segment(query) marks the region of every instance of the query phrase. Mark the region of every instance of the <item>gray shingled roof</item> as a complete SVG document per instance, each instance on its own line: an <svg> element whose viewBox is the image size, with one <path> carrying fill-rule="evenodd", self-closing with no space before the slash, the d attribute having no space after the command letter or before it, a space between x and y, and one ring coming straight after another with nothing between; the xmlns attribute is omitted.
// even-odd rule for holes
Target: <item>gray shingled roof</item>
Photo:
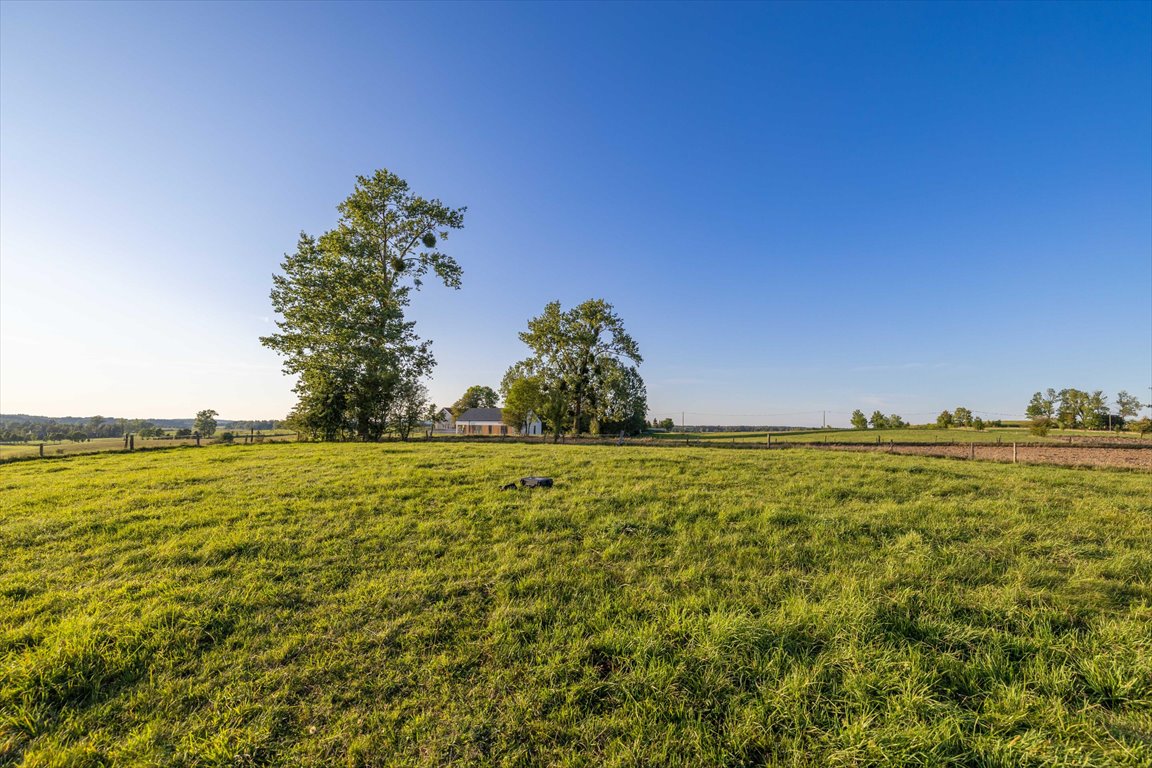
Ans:
<svg viewBox="0 0 1152 768"><path fill-rule="evenodd" d="M458 417L457 423L464 422L501 422L502 418L502 409L498 408L470 408Z"/></svg>

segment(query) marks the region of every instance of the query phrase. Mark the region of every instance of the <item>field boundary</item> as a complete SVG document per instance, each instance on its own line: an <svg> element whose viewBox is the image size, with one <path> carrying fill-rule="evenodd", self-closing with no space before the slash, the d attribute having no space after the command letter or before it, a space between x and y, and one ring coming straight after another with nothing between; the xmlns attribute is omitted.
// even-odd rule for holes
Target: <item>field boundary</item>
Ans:
<svg viewBox="0 0 1152 768"><path fill-rule="evenodd" d="M683 440L643 438L565 437L554 444L564 445L617 447L621 446L771 451L803 449L926 456L959 460L1104 468L1119 468L1152 471L1152 444L1127 441L1100 443L991 442L959 441L945 442L885 441L873 442L822 440L802 441L798 440L760 441L712 439L696 440L689 438ZM73 445L78 450L26 454L0 457L0 465L28 461L75 458L81 456L156 451L215 446L236 446L253 444L311 442L297 439L293 434L256 436L254 441L238 439L228 443L215 438L202 439L202 444L198 446L193 438L144 439L131 448L99 448L88 451ZM408 443L464 443L550 445L554 443L550 436L478 436L439 435L432 437L412 437ZM378 444L404 442L397 438L387 438Z"/></svg>

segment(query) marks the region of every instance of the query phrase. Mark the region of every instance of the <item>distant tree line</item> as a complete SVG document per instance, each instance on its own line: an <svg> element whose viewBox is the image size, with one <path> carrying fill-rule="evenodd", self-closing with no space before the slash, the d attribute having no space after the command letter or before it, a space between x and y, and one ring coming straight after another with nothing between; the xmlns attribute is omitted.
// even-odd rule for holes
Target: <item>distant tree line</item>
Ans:
<svg viewBox="0 0 1152 768"><path fill-rule="evenodd" d="M155 438L167 435L175 424L190 425L176 428L175 436L191 436L195 430L206 436L213 435L217 428L216 411L206 410L197 414L197 418L180 420L172 419L159 420L108 418L102 416L80 417L0 416L0 442L51 442L68 440L79 442L103 438L115 438L130 434L143 438ZM218 423L238 431L281 429L282 423L276 420L253 420L249 421L227 421Z"/></svg>
<svg viewBox="0 0 1152 768"><path fill-rule="evenodd" d="M158 429L153 422L139 419L112 419L97 415L92 417L79 418L7 417L0 418L0 442L35 442L72 440L77 442L100 438L119 437L130 433L141 434L147 430Z"/></svg>

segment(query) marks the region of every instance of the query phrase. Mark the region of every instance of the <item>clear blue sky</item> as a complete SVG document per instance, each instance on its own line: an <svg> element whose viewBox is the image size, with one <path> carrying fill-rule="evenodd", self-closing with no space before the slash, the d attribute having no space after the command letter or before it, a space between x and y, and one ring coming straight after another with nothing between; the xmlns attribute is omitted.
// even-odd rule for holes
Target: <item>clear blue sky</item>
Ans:
<svg viewBox="0 0 1152 768"><path fill-rule="evenodd" d="M329 229L356 176L384 166L406 178L417 193L468 207L466 227L447 243L465 271L461 292L429 285L410 311L440 361L430 388L435 401L449 404L470 384L496 385L507 366L525 355L516 333L553 298L567 306L593 296L612 301L641 348L652 414L701 423L818 423L845 423L852 408L897 412L916 422L958 404L989 413L1019 414L1033 391L1049 386L1128 391L1148 401L1152 382L1152 3L685 4L2 3L0 16L0 411L175 418L212 406L225 418L281 418L295 401L278 362L256 339L270 330L270 277L300 232Z"/></svg>

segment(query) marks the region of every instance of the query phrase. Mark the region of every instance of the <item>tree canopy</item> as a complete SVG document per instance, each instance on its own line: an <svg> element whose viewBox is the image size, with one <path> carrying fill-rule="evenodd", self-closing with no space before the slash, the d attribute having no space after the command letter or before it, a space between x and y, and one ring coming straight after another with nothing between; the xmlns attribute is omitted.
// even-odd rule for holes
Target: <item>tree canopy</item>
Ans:
<svg viewBox="0 0 1152 768"><path fill-rule="evenodd" d="M212 409L206 409L197 412L194 424L194 430L203 436L208 437L212 436L215 432L217 428L217 421L215 417L219 415L218 412Z"/></svg>
<svg viewBox="0 0 1152 768"><path fill-rule="evenodd" d="M1034 393L1025 411L1035 425L1058 426L1063 429L1083 429L1100 430L1124 427L1127 421L1135 418L1144 405L1135 397L1123 390L1116 394L1115 413L1109 407L1108 398L1101 390L1085 391L1074 388L1066 388L1058 391L1050 387L1044 392Z"/></svg>
<svg viewBox="0 0 1152 768"><path fill-rule="evenodd" d="M472 385L465 392L453 405L450 409L454 416L458 418L467 410L473 408L487 408L496 407L499 397L496 391L489 387L480 385Z"/></svg>
<svg viewBox="0 0 1152 768"><path fill-rule="evenodd" d="M281 274L274 276L271 297L279 331L259 340L284 357L284 372L297 377L298 402L290 418L295 427L319 439L337 439L352 435L373 441L392 431L406 438L411 420L396 414L419 412L412 399L425 392L419 382L428 376L435 363L428 341L421 340L403 314L411 295L431 273L447 287L459 289L462 271L455 260L438 249L451 230L462 228L465 208L453 208L411 193L407 182L385 169L357 178L354 192L337 207L340 215L336 227L317 237L301 232L295 253L285 255Z"/></svg>
<svg viewBox="0 0 1152 768"><path fill-rule="evenodd" d="M647 408L646 389L637 368L642 361L638 346L625 329L622 321L609 303L601 299L590 299L565 312L557 300L549 303L541 315L528 321L528 330L518 334L530 350L532 356L510 367L500 387L507 398L518 379L532 377L536 382L524 389L536 392L530 407L547 424L555 439L566 429L575 434L625 431L633 434L645 428Z"/></svg>

